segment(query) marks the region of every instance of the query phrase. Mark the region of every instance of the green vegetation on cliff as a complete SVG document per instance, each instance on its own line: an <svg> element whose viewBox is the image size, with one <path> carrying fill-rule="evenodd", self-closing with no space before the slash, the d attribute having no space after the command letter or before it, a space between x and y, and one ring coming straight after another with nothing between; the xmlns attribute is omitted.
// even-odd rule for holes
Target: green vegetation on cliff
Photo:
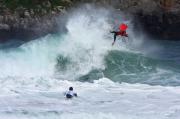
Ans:
<svg viewBox="0 0 180 119"><path fill-rule="evenodd" d="M31 9L35 10L35 11L39 9L43 9L47 11L47 12L53 10L57 7L59 6L67 8L68 7L71 5L71 1L69 0L0 0L0 7L3 7L11 11L12 13L15 9L16 10L20 8L29 9L27 10Z"/></svg>
<svg viewBox="0 0 180 119"><path fill-rule="evenodd" d="M7 7L11 9L15 9L20 6L26 8L34 8L40 5L41 6L47 7L45 6L48 4L52 5L51 6L51 7L60 6L68 6L70 5L70 1L64 0L2 0L2 3Z"/></svg>

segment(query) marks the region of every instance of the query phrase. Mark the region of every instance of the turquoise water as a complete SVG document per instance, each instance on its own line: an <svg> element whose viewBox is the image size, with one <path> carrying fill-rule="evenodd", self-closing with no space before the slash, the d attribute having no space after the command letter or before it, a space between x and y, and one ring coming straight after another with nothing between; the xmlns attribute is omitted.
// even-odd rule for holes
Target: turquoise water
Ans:
<svg viewBox="0 0 180 119"><path fill-rule="evenodd" d="M111 51L106 55L104 59L106 66L107 67L103 70L98 70L98 69L90 73L84 77L84 80L90 81L92 79L97 79L99 78L93 78L97 76L97 77L104 76L99 74L103 73L105 77L107 77L116 82L138 83L141 83L155 85L166 85L179 86L180 84L179 80L180 76L180 64L179 59L180 57L178 52L180 49L180 43L175 41L157 41L158 45L160 45L164 49L159 51L154 54L144 55L146 54L118 51Z"/></svg>

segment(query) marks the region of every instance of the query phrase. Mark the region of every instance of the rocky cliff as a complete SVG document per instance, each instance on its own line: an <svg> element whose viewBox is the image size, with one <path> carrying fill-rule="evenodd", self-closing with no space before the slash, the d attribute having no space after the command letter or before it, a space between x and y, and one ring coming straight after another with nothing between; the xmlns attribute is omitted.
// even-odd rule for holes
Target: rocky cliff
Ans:
<svg viewBox="0 0 180 119"><path fill-rule="evenodd" d="M70 7L71 5L71 1L65 0L0 0L0 41L2 42L6 41L10 39L14 39L27 40L37 38L46 34L56 32L57 30L57 22L58 16L65 13L66 9Z"/></svg>
<svg viewBox="0 0 180 119"><path fill-rule="evenodd" d="M141 27L150 35L156 38L161 39L169 39L180 40L180 0L0 0L0 42L5 41L8 39L16 38L19 39L31 39L57 31L57 16L65 13L67 9L76 4L81 3L94 3L103 6L103 5L108 6L110 5L116 9L120 9L120 10L130 14L134 15L136 19L134 23L140 24Z"/></svg>

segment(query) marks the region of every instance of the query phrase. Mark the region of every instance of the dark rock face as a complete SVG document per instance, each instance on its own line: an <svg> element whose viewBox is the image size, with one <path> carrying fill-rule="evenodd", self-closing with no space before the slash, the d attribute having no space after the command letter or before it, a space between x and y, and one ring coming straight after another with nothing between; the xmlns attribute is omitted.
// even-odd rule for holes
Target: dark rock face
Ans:
<svg viewBox="0 0 180 119"><path fill-rule="evenodd" d="M22 4L15 1L14 0L12 5L11 0L6 0L2 1L0 0L0 42L5 42L11 39L25 40L29 40L37 38L45 35L49 33L52 33L57 32L58 26L57 24L59 20L59 16L65 13L68 1L63 0L59 1L65 6L60 6L59 3L52 3L48 0L44 0L43 2L40 0L18 0L24 3ZM31 3L31 5L25 4L24 1ZM14 5L15 3L19 5ZM66 1L64 2L61 1Z"/></svg>
<svg viewBox="0 0 180 119"><path fill-rule="evenodd" d="M148 34L157 39L172 40L180 40L180 5L180 1L176 0L158 0L155 2L156 6L154 10L150 12L143 12L143 10L137 12L135 15L137 19L143 28Z"/></svg>
<svg viewBox="0 0 180 119"><path fill-rule="evenodd" d="M52 15L48 16L39 18L38 17L34 18L15 18L15 16L8 18L5 16L3 19L4 22L0 24L0 41L3 42L10 39L28 40L37 38L41 36L45 35L49 33L52 33L57 31L57 24L58 18L56 16Z"/></svg>
<svg viewBox="0 0 180 119"><path fill-rule="evenodd" d="M163 13L159 15L154 14L148 15L142 15L141 13L137 14L137 18L143 27L143 28L147 33L155 38L159 39L172 40L180 40L180 16L179 14L167 13Z"/></svg>

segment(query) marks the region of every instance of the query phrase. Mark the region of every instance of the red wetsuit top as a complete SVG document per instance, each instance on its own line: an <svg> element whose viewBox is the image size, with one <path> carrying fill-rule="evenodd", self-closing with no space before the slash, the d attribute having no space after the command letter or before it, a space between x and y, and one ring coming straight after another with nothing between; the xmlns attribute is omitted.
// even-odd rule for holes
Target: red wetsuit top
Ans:
<svg viewBox="0 0 180 119"><path fill-rule="evenodd" d="M120 23L119 30L121 30L117 32L117 36L118 35L129 37L128 36L126 32L126 31L128 27L126 24L122 23L121 25Z"/></svg>
<svg viewBox="0 0 180 119"><path fill-rule="evenodd" d="M128 37L127 33L125 32L127 31L119 31L115 34L118 35L119 35L123 36Z"/></svg>

